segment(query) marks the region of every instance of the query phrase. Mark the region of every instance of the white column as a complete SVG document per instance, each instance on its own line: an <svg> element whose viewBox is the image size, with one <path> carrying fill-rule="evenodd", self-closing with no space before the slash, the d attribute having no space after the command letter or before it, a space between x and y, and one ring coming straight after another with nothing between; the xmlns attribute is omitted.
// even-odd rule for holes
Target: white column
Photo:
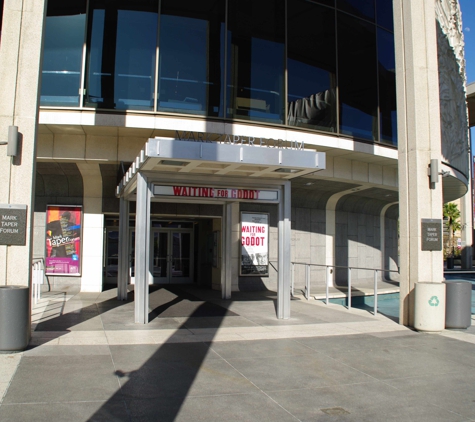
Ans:
<svg viewBox="0 0 475 422"><path fill-rule="evenodd" d="M419 282L441 283L443 279L443 251L421 251L421 219L442 219L442 183L441 178L431 190L427 171L431 159L441 159L440 109L435 4L433 0L393 0L396 62L398 145L400 239L400 324L414 326L414 315L415 309L414 292L415 284Z"/></svg>
<svg viewBox="0 0 475 422"><path fill-rule="evenodd" d="M33 222L35 185L35 167L40 69L44 19L46 0L4 0L3 5L3 19L0 48L0 141L6 141L8 137L8 128L13 125L18 127L19 139L19 156L13 159L7 155L7 145L0 146L0 204L27 205L26 240L25 245L12 246L0 245L0 285L29 285L31 272Z"/></svg>
<svg viewBox="0 0 475 422"><path fill-rule="evenodd" d="M137 195L136 211L135 258L135 323L148 324L149 302L149 273L150 253L149 249L150 241L150 191L146 177L140 172L136 174L137 180L137 185L136 189Z"/></svg>
<svg viewBox="0 0 475 422"><path fill-rule="evenodd" d="M277 303L277 315L279 319L290 319L290 293L291 271L291 190L290 182L285 182L280 191L281 195L278 207L279 211L278 236L278 280Z"/></svg>
<svg viewBox="0 0 475 422"><path fill-rule="evenodd" d="M461 232L462 252L462 269L472 269L472 242L473 226L472 221L473 217L472 200L471 183L467 192L460 200L461 210L461 218L462 228ZM468 179L471 180L471 175Z"/></svg>
<svg viewBox="0 0 475 422"><path fill-rule="evenodd" d="M222 258L223 262L222 269L222 299L231 299L232 281L232 270L231 272L232 264L232 211L233 203L226 203L223 208L224 216L221 222L224 226L222 230L223 236L223 242Z"/></svg>
<svg viewBox="0 0 475 422"><path fill-rule="evenodd" d="M127 287L128 283L130 266L129 247L129 201L122 197L120 199L119 237L118 272L118 280L117 278L118 286L118 300L127 300Z"/></svg>
<svg viewBox="0 0 475 422"><path fill-rule="evenodd" d="M389 208L398 202L394 202L388 204L383 207L380 213L380 240L381 262L381 270L390 270L392 269L389 264L387 269L385 268L386 262L386 217L385 219L386 212ZM386 279L386 274L389 274L389 279L391 279L391 273L387 273L384 271L382 271L382 280Z"/></svg>
<svg viewBox="0 0 475 422"><path fill-rule="evenodd" d="M102 213L102 179L99 164L95 163L90 164L85 162L79 162L77 165L82 177L84 190L83 215L83 235L82 258L81 285L81 291L86 292L101 292L103 284L104 236L104 216Z"/></svg>

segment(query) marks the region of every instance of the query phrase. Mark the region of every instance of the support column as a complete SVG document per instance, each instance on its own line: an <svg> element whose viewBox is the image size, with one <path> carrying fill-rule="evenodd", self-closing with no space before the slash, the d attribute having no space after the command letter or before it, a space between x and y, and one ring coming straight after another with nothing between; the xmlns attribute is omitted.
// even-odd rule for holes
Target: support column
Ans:
<svg viewBox="0 0 475 422"><path fill-rule="evenodd" d="M120 199L119 233L118 270L118 289L117 296L118 300L127 300L127 288L129 277L130 266L129 245L129 201L122 197Z"/></svg>
<svg viewBox="0 0 475 422"><path fill-rule="evenodd" d="M39 85L43 29L45 14L45 0L2 0L3 16L0 49L0 141L7 141L10 126L18 126L19 154L15 159L7 155L7 145L0 145L0 204L10 204L27 205L26 234L26 245L0 245L0 285L30 285L32 258L33 221L36 171L35 165L38 113Z"/></svg>
<svg viewBox="0 0 475 422"><path fill-rule="evenodd" d="M222 219L222 223L224 226L222 230L223 235L222 250L223 263L222 268L222 299L231 299L232 275L231 269L232 267L231 260L232 262L232 209L233 203L227 203L223 206L224 210L224 218Z"/></svg>
<svg viewBox="0 0 475 422"><path fill-rule="evenodd" d="M473 241L472 239L473 227L472 220L473 216L472 203L472 193L470 187L466 194L462 197L460 201L462 230L461 231L462 252L461 259L462 269L472 269L472 245ZM471 176L470 174L469 180L471 180Z"/></svg>
<svg viewBox="0 0 475 422"><path fill-rule="evenodd" d="M103 287L103 273L104 249L103 245L104 239L104 216L102 213L102 178L99 165L98 163L93 163L79 162L77 165L82 177L84 190L83 215L82 264L81 287L81 292L101 292Z"/></svg>
<svg viewBox="0 0 475 422"><path fill-rule="evenodd" d="M414 326L415 303L414 296L415 284L421 282L440 284L443 280L443 251L421 251L421 219L442 219L442 183L441 178L431 186L427 172L431 159L441 160L441 138L438 66L435 8L433 0L393 0L396 63L398 137L399 204L400 226L400 324Z"/></svg>
<svg viewBox="0 0 475 422"><path fill-rule="evenodd" d="M277 304L277 315L279 319L290 319L290 302L291 262L291 185L289 181L282 186L280 191L281 195L279 206L278 241L278 281Z"/></svg>
<svg viewBox="0 0 475 422"><path fill-rule="evenodd" d="M149 302L149 263L150 259L149 255L150 235L150 192L147 180L143 174L139 172L136 176L137 178L137 185L136 189L137 193L136 213L135 256L135 323L148 324Z"/></svg>

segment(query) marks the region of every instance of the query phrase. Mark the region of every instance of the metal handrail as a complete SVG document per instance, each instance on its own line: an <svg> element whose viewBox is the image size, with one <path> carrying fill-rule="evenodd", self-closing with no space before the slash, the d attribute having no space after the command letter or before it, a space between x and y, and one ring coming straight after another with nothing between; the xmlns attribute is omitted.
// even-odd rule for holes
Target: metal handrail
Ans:
<svg viewBox="0 0 475 422"><path fill-rule="evenodd" d="M32 263L32 278L33 292L34 304L37 304L40 299L41 293L41 285L43 284L45 272L45 263L44 258L33 258Z"/></svg>
<svg viewBox="0 0 475 422"><path fill-rule="evenodd" d="M311 264L303 262L291 262L292 266L291 277L291 295L294 296L295 274L295 265L305 265L306 267L305 286L304 295L307 300L309 300L310 294L310 266L326 267L326 295L325 302L327 306L329 303L329 286L330 277L334 269L347 269L348 273L348 292L347 296L348 304L348 310L350 310L352 306L351 283L351 270L361 270L374 271L374 316L377 312L378 290L377 286L378 272L394 272L399 273L399 267L398 270L381 269L349 266L343 266L323 264Z"/></svg>

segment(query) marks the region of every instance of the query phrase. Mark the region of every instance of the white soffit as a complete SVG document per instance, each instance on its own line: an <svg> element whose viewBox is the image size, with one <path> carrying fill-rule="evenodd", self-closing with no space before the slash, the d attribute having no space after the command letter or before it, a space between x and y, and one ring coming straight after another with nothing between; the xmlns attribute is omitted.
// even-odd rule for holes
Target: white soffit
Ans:
<svg viewBox="0 0 475 422"><path fill-rule="evenodd" d="M148 140L140 154L130 168L117 188L117 195L120 196L129 183L132 183L135 175L138 171L148 171L182 175L187 174L207 174L211 175L256 178L260 177L278 180L286 180L316 172L325 169L325 153L312 150L299 149L299 144L295 144L293 148L276 148L265 146L242 144L185 141L166 138L154 138Z"/></svg>

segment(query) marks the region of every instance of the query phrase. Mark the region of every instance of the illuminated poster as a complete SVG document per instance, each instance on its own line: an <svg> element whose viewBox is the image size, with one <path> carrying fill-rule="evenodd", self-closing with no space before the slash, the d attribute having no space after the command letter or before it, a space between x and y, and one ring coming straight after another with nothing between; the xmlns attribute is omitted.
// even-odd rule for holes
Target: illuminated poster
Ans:
<svg viewBox="0 0 475 422"><path fill-rule="evenodd" d="M260 275L258 276L268 275L269 256L268 245L269 240L268 231L269 214L241 212L241 258L240 275Z"/></svg>
<svg viewBox="0 0 475 422"><path fill-rule="evenodd" d="M82 206L47 206L46 215L46 251L45 266L47 275L65 275L76 276L80 275L81 265L81 234Z"/></svg>

